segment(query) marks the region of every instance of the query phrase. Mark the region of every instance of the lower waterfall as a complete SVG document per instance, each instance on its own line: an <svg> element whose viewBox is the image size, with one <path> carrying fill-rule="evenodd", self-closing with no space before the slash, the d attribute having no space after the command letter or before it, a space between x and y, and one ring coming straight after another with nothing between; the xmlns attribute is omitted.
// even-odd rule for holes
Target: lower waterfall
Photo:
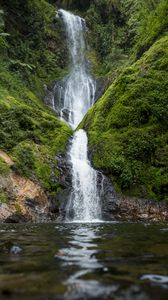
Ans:
<svg viewBox="0 0 168 300"><path fill-rule="evenodd" d="M73 138L72 143L70 150L70 160L72 164L73 191L72 191L66 210L66 221L74 220L76 221L93 222L94 220L101 219L101 211L99 195L97 187L97 171L92 168L88 159L88 150L87 146L88 142L87 136L84 130L80 130L75 133Z"/></svg>
<svg viewBox="0 0 168 300"><path fill-rule="evenodd" d="M85 37L86 27L85 20L62 9L58 11L58 16L62 21L64 25L67 38L67 43L71 65L70 66L70 73L65 80L64 88L63 92L61 87L61 90L59 94L64 96L60 99L58 99L58 103L61 119L67 121L72 128L75 129L81 121L88 110L94 103L95 99L96 83L93 77L89 74L88 63L85 55L87 47ZM101 212L100 199L97 184L97 171L92 168L88 158L88 141L86 132L83 130L79 130L74 134L69 151L69 159L72 166L72 190L66 208L66 214L65 221L82 222L93 222L101 219Z"/></svg>

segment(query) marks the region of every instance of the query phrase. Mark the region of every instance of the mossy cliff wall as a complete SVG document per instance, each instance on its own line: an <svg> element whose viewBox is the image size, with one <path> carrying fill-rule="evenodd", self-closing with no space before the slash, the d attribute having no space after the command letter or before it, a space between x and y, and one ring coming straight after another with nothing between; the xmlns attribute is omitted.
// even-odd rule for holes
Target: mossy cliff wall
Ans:
<svg viewBox="0 0 168 300"><path fill-rule="evenodd" d="M99 78L104 80L109 88L103 96L88 113L81 125L88 131L89 143L94 166L102 170L109 175L117 191L131 195L159 200L167 199L168 190L167 173L168 166L167 105L166 91L167 85L167 13L168 7L167 0L98 0L92 1L68 0L58 1L34 0L0 0L0 149L9 155L15 163L9 166L0 160L0 171L3 176L8 176L11 171L39 183L49 196L54 196L60 188L59 177L55 156L65 151L67 143L72 132L66 125L61 122L51 110L44 105L43 100L45 95L44 84L51 86L55 80L63 78L68 71L68 57L65 40L65 34L63 28L55 17L55 10L61 7L74 11L86 19L88 30L87 34L90 46L87 54L92 64L92 72ZM0 202L6 202L10 197L5 188L1 188Z"/></svg>
<svg viewBox="0 0 168 300"><path fill-rule="evenodd" d="M29 178L40 185L49 196L55 195L60 188L58 171L55 156L65 151L68 140L71 134L71 130L63 123L58 119L55 113L44 105L43 100L45 94L43 84L51 85L58 78L62 78L67 71L67 50L64 42L62 38L63 34L59 22L55 17L55 7L44 0L34 1L25 0L27 1L12 0L6 1L0 0L0 108L0 149L6 152L13 159L14 163L10 168L17 174ZM5 188L1 186L1 199L7 199L10 201L11 196ZM0 161L0 175L8 176L4 167L5 162Z"/></svg>
<svg viewBox="0 0 168 300"><path fill-rule="evenodd" d="M127 195L135 196L157 200L168 200L168 114L168 102L167 98L168 90L168 39L167 28L168 20L167 16L168 8L168 2L163 0L158 2L146 17L143 23L138 29L139 35L135 35L126 68L126 66L119 70L119 74L103 96L87 114L81 126L88 132L90 147L93 163L95 167L102 170L110 176L117 191Z"/></svg>

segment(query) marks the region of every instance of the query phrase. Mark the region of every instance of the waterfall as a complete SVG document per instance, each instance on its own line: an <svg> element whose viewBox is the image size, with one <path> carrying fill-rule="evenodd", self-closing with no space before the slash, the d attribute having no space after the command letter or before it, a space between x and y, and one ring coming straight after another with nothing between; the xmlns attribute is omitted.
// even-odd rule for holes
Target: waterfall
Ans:
<svg viewBox="0 0 168 300"><path fill-rule="evenodd" d="M62 20L65 27L71 65L70 66L70 75L66 78L64 86L64 93L62 101L59 101L59 106L61 119L67 121L74 130L81 121L88 110L94 103L95 99L96 83L93 77L89 74L88 65L85 54L87 48L85 38L86 27L85 20L62 9L58 11L58 15ZM88 159L88 141L86 133L84 130L79 130L74 135L71 144L69 152L70 161L72 165L72 190L66 209L66 221L81 221L90 222L101 218L101 212L99 195L97 185L97 171L93 169Z"/></svg>
<svg viewBox="0 0 168 300"><path fill-rule="evenodd" d="M72 164L73 178L73 190L70 196L66 212L66 219L68 220L72 218L77 221L92 221L101 218L101 212L99 200L99 195L97 187L97 172L92 168L88 159L87 148L87 136L84 130L80 130L75 133L73 138L72 143L70 150L70 159Z"/></svg>

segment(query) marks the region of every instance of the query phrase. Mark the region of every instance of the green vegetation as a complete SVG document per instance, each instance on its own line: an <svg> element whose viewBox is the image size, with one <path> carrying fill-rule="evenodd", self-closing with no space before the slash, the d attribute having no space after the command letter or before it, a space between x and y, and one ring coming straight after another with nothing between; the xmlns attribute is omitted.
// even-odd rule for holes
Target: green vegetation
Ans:
<svg viewBox="0 0 168 300"><path fill-rule="evenodd" d="M167 178L168 164L168 134L167 130L168 114L167 92L168 80L167 72L168 62L168 37L163 37L158 41L146 52L142 58L130 67L125 69L121 76L112 84L105 94L88 113L84 121L84 128L89 132L90 147L93 157L93 162L96 167L105 170L107 174L111 175L117 189L119 191L136 196L148 197L160 200L167 199L168 177Z"/></svg>
<svg viewBox="0 0 168 300"><path fill-rule="evenodd" d="M8 201L8 195L5 193L4 192L0 192L0 204L7 203Z"/></svg>
<svg viewBox="0 0 168 300"><path fill-rule="evenodd" d="M158 5L154 5L155 10L150 13L139 27L139 37L134 40L129 66L124 68L121 73L102 97L88 113L81 125L88 131L91 152L94 166L104 171L111 177L117 191L129 195L141 197L146 197L157 200L168 200L168 103L167 99L168 89L168 36L166 30L166 25L168 21L166 14L168 7L167 1L162 0Z"/></svg>
<svg viewBox="0 0 168 300"><path fill-rule="evenodd" d="M44 0L37 1L27 0L23 2L16 0L0 1L1 6L0 15L0 122L0 148L7 152L13 158L15 163L12 168L18 173L34 180L38 180L48 193L56 192L59 185L53 182L51 178L58 177L58 172L56 168L56 164L55 155L64 151L71 131L67 126L57 119L55 113L45 106L42 99L44 96L43 84L51 84L58 78L62 78L66 72L66 48L62 42L62 33L59 25L59 21L55 17L55 7ZM0 174L6 174L9 168L0 159Z"/></svg>
<svg viewBox="0 0 168 300"><path fill-rule="evenodd" d="M16 203L15 206L16 213L17 215L21 215L22 214L22 210L20 205L18 204L20 203Z"/></svg>
<svg viewBox="0 0 168 300"><path fill-rule="evenodd" d="M167 31L167 0L98 0L90 1L90 7L83 13L89 28L88 36L91 47L88 55L94 65L94 69L93 70L96 75L102 77L106 76L111 81L118 76L119 73L122 72L123 68L127 66L141 56L163 33ZM77 1L79 6L80 2L81 1Z"/></svg>
<svg viewBox="0 0 168 300"><path fill-rule="evenodd" d="M53 194L60 189L57 179L58 173L55 159L55 155L64 151L71 131L68 127L57 119L55 113L45 106L42 100L44 96L44 83L51 87L55 79L60 79L67 74L68 58L65 40L65 34L59 20L55 18L56 6L73 10L85 17L88 27L88 36L90 47L87 54L93 65L93 73L98 77L105 79L109 87L107 91L88 113L83 121L82 125L88 132L90 147L94 166L104 171L110 176L117 191L130 195L158 200L167 200L168 190L168 135L167 131L168 109L167 95L168 77L168 39L167 34L168 16L168 5L167 0L97 0L93 1L69 0L38 0L28 0L24 1L16 0L0 0L0 136L0 148L10 154L15 163L12 168L18 173L39 182L49 194ZM0 174L8 174L10 168L0 159Z"/></svg>
<svg viewBox="0 0 168 300"><path fill-rule="evenodd" d="M0 158L0 175L8 175L10 171L10 170L9 166L5 163L3 159Z"/></svg>

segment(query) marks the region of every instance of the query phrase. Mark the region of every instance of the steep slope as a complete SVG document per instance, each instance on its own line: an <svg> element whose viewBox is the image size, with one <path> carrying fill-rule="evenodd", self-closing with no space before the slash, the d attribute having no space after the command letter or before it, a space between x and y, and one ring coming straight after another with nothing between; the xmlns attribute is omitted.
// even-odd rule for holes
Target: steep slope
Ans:
<svg viewBox="0 0 168 300"><path fill-rule="evenodd" d="M158 5L155 10L151 12L144 23L144 27L141 28L141 33L137 39L132 52L132 59L137 60L122 71L121 75L117 78L102 97L88 113L82 124L83 128L88 132L93 163L95 167L101 169L110 176L117 191L129 195L158 200L167 200L168 190L168 130L168 104L167 97L168 75L168 38L166 29L168 23L167 16L168 6L167 1L162 0Z"/></svg>
<svg viewBox="0 0 168 300"><path fill-rule="evenodd" d="M11 204L12 200L16 200L18 190L12 184L12 190L8 188L11 184L11 177L18 187L22 181L29 186L35 186L34 195L45 194L43 206L47 197L55 202L55 196L62 187L58 170L63 163L62 159L58 159L58 155L64 152L72 131L58 119L56 113L44 105L44 98L49 95L54 81L62 79L68 72L68 56L65 40L66 36L59 20L55 18L55 11L57 7L73 10L86 19L88 30L87 34L90 46L87 52L88 57L91 62L92 71L103 86L110 86L108 90L88 113L82 124L88 133L91 153L94 166L104 171L111 178L116 190L124 194L159 200L167 199L168 190L167 173L168 163L167 128L167 100L166 96L167 80L167 23L168 8L167 0L97 0L93 1L69 0L60 1L46 0L28 0L24 1L16 0L0 0L0 158L0 203ZM20 212L20 203L19 201L13 211ZM29 192L21 203L26 203ZM63 170L64 176L68 169Z"/></svg>
<svg viewBox="0 0 168 300"><path fill-rule="evenodd" d="M61 40L62 35L58 22L55 18L55 7L43 0L37 1L8 1L0 0L1 9L0 16L1 20L0 25L0 129L0 149L11 157L14 163L9 166L6 164L3 156L1 156L0 165L0 174L1 178L0 191L0 203L10 203L12 196L10 189L6 188L6 183L11 174L15 174L29 179L33 182L41 187L47 196L54 197L60 188L59 177L59 173L57 167L56 155L64 152L69 138L71 134L71 130L57 118L55 113L44 105L43 99L45 95L43 85L50 84L55 80L62 77L66 72L66 65L63 60L66 56L66 50Z"/></svg>

